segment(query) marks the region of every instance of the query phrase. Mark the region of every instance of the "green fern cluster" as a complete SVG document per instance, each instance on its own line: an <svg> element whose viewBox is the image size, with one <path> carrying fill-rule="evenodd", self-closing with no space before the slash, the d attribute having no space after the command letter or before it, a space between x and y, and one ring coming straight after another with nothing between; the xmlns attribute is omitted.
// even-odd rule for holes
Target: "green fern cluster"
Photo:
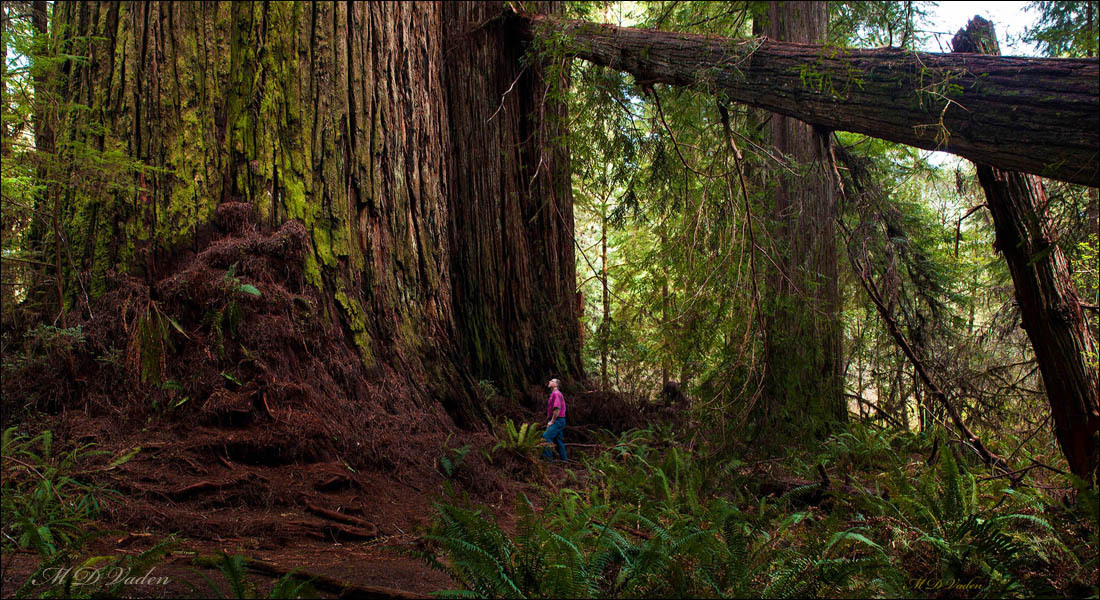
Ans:
<svg viewBox="0 0 1100 600"><path fill-rule="evenodd" d="M710 597L797 597L836 593L860 595L872 590L900 590L904 577L898 573L878 574L889 562L882 548L857 530L839 531L810 548L775 548L806 523L805 513L786 521L772 533L754 525L733 504L717 498L701 508L700 518L674 514L655 519L609 506L557 501L539 512L525 496L518 500L516 534L509 537L489 515L488 509L439 504L435 533L425 538L437 545L442 555L422 554L430 565L447 573L465 589L440 593L447 597L529 598ZM881 583L890 578L889 588Z"/></svg>
<svg viewBox="0 0 1100 600"><path fill-rule="evenodd" d="M1100 515L1100 489L1088 486L1083 480L1075 480L1075 485L1078 489L1076 510L1071 512L1069 516L1074 525L1085 532L1081 543L1075 543L1074 555L1083 557L1077 574L1082 580L1091 582L1089 598L1100 598L1100 578L1096 577L1100 569Z"/></svg>
<svg viewBox="0 0 1100 600"><path fill-rule="evenodd" d="M877 573L890 564L883 549L857 529L844 529L839 522L815 522L804 512L779 520L777 509L765 500L750 513L742 511L730 497L728 485L740 463L733 461L704 461L677 447L655 448L653 431L645 430L625 434L609 450L585 460L588 482L577 489L565 488L553 494L540 511L525 496L518 500L516 534L509 537L493 519L488 509L437 504L437 525L429 537L441 554L422 554L432 566L446 572L465 589L443 594L458 597L680 597L749 596L790 597L827 592L858 595L885 588L880 582L904 580L903 574L883 575ZM804 536L823 542L806 549L799 540Z"/></svg>
<svg viewBox="0 0 1100 600"><path fill-rule="evenodd" d="M838 432L825 441L812 467L818 464L850 465L857 468L870 469L878 467L889 468L906 462L902 458L906 452L919 452L924 450L928 442L927 436L905 431L890 430L858 422L849 425L845 431Z"/></svg>
<svg viewBox="0 0 1100 600"><path fill-rule="evenodd" d="M83 538L87 523L98 516L106 499L117 494L78 480L74 474L78 464L106 452L91 450L92 444L77 446L65 451L57 451L52 433L47 430L33 437L18 432L16 426L3 431L0 440L2 459L2 534L4 550L14 547L34 550L44 559L50 558L75 545Z"/></svg>
<svg viewBox="0 0 1100 600"><path fill-rule="evenodd" d="M518 428L514 422L509 417L498 430L498 442L492 447L492 453L501 450L527 455L532 454L542 438L537 425L530 423L521 423Z"/></svg>
<svg viewBox="0 0 1100 600"><path fill-rule="evenodd" d="M870 495L864 498L878 515L886 518L888 536L897 549L896 559L907 561L906 567L916 576L943 581L977 582L982 596L1042 595L1054 592L1048 583L1040 577L1022 578L1020 573L1048 571L1051 553L1057 552L1072 561L1072 555L1059 539L1048 521L1036 515L1045 509L1045 501L1037 493L1011 489L1001 490L1001 500L995 503L987 499L976 477L960 464L949 449L943 450L935 467L926 469L915 478L901 470L896 470L890 481L888 499Z"/></svg>
<svg viewBox="0 0 1100 600"><path fill-rule="evenodd" d="M450 436L448 437L444 444L443 452L438 458L438 467L441 474L448 480L454 478L458 472L471 449L469 443L459 448L452 448L449 446Z"/></svg>
<svg viewBox="0 0 1100 600"><path fill-rule="evenodd" d="M946 591L928 585L965 584L969 587L949 591L972 596L1026 596L1064 594L1071 589L1094 595L1096 518L1086 512L1097 504L1095 491L1080 491L1078 508L1064 508L1036 488L1006 488L1004 479L977 476L960 463L940 431L922 435L856 426L829 439L818 454L773 464L782 474L829 464L834 487L851 477L851 485L866 492L833 490L811 501L801 496L822 491L819 483L797 488L777 498L759 494L756 475L741 461L726 456L691 452L670 442L658 430L635 430L607 442L605 451L582 459L582 467L564 475L571 486L547 491L540 509L525 497L518 501L515 535L508 535L494 520L488 508L437 504L437 526L428 538L436 552L422 555L435 567L445 571L464 588L443 595L478 597L922 597ZM938 435L936 458L927 466L924 457Z"/></svg>

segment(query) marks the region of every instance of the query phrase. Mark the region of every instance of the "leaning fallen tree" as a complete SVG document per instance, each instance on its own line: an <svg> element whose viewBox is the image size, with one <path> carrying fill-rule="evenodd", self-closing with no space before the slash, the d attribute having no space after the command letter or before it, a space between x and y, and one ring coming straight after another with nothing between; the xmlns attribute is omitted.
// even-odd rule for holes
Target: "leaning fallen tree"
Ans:
<svg viewBox="0 0 1100 600"><path fill-rule="evenodd" d="M926 149L951 152L978 163L1095 187L1100 186L1100 62L1096 59L1061 59L1006 57L974 54L934 54L887 48L861 50L773 41L757 38L738 40L720 37L620 27L525 14L518 17L520 30L530 39L550 40L565 53L633 74L641 85L657 82L701 88L738 102L789 116L829 129L849 131Z"/></svg>
<svg viewBox="0 0 1100 600"><path fill-rule="evenodd" d="M1100 463L1100 397L1097 368L1093 363L1098 345L1086 323L1081 301L1074 286L1068 261L1051 230L1047 213L1048 201L1044 187L1038 177L1004 170L978 163L976 169L996 231L995 247L1004 256L1013 280L1022 323L1033 346L1053 415L1055 435L1073 474L1090 484L1094 484ZM952 41L955 52L998 54L999 50L992 22L976 16Z"/></svg>

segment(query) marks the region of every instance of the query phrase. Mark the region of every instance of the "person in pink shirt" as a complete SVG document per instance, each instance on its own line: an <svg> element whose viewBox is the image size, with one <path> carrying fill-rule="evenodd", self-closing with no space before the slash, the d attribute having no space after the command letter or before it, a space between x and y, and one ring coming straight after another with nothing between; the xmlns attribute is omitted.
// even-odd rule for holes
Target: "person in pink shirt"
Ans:
<svg viewBox="0 0 1100 600"><path fill-rule="evenodd" d="M559 390L560 381L556 378L550 380L547 385L552 390L548 400L547 413L547 428L542 437L548 442L556 447L561 460L567 462L566 449L563 440L563 433L566 423L566 405L563 394ZM553 462L553 450L547 447L542 454L543 458Z"/></svg>

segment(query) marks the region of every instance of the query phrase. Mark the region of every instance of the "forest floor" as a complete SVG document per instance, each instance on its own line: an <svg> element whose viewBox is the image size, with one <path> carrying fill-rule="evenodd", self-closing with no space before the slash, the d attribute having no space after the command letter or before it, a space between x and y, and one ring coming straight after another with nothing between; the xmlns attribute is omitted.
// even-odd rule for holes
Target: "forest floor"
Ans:
<svg viewBox="0 0 1100 600"><path fill-rule="evenodd" d="M245 556L249 565L245 583L260 597L267 597L278 578L294 569L310 580L318 596L425 597L438 590L459 588L449 577L409 553L424 549L421 539L432 523L433 502L465 499L491 508L497 521L510 530L516 495L525 492L537 502L539 487L556 487L552 481L563 476L563 464L546 465L486 464L477 450L490 448L494 438L484 433L459 432L443 446L471 445L470 462L447 478L440 473L413 469L396 473L357 471L341 460L285 464L261 445L263 425L232 429L170 425L122 434L107 421L69 413L56 429L77 432L77 442L94 444L108 459L141 448L130 460L113 468L103 457L79 468L102 487L117 492L98 521L86 525L101 533L74 558L58 566L79 568L88 557L136 558L171 536L173 541L163 556L122 577L149 576L153 582L125 586L125 597L229 597L232 587L221 568L226 556ZM6 552L0 561L3 597L10 597L35 575L41 559L31 551ZM119 573L103 573L104 578L118 577ZM48 586L34 585L31 589L42 591Z"/></svg>
<svg viewBox="0 0 1100 600"><path fill-rule="evenodd" d="M489 506L507 521L517 494L536 485L553 485L554 471L511 456L488 458L496 438L486 432L459 430L443 406L460 404L474 397L431 386L427 371L447 366L441 357L407 355L401 347L374 348L374 361L367 365L347 331L323 316L340 310L307 283L302 265L310 241L302 225L292 220L276 230L259 226L246 202L220 204L215 225L201 234L201 252L184 251L163 263L154 278L115 275L106 293L65 327L39 326L42 315L18 313L6 321L2 411L27 436L49 430L58 447L82 448L71 477L111 492L94 528L108 532L82 548L79 556L136 556L172 534L175 546L156 567L174 582L163 589L148 586L125 590L131 596L192 596L216 591L194 569L217 575L220 552L260 561L249 577L271 581L271 575L293 567L360 586L373 585L421 594L456 586L449 578L408 554L430 525L435 501L469 500ZM615 395L578 388L565 391L581 402L570 407L570 441L588 441L586 427L623 431L641 424L637 409ZM488 398L493 416L536 423L546 395L535 386L523 396ZM4 598L16 592L34 572L38 555L15 551L1 557ZM5 475L41 483L31 470L5 458ZM319 593L339 594L341 588L333 581Z"/></svg>

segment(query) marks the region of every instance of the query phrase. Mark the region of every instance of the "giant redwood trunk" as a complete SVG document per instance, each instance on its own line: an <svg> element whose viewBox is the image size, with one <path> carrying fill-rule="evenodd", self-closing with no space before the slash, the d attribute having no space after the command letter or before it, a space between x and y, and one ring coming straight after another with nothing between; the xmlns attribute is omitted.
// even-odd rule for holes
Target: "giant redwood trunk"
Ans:
<svg viewBox="0 0 1100 600"><path fill-rule="evenodd" d="M855 132L918 147L955 153L980 163L1100 187L1100 68L1097 59L1052 59L921 53L892 48L857 50L767 39L734 40L711 36L638 29L556 19L549 16L525 15L520 22L530 36L542 35L570 54L634 74L638 80L692 86L722 94L729 100L787 115L821 127Z"/></svg>
<svg viewBox="0 0 1100 600"><path fill-rule="evenodd" d="M452 136L448 159L452 292L459 347L476 377L493 381L504 390L522 389L558 374L580 374L580 344L575 306L575 272L572 205L568 149L554 143L564 116L563 105L547 100L547 83L539 74L539 65L521 66L524 42L499 19L503 6L495 2L445 2L442 9L448 35L444 74Z"/></svg>
<svg viewBox="0 0 1100 600"><path fill-rule="evenodd" d="M277 231L284 222L300 222L308 239L301 267L306 282L324 301L317 308L361 357L363 370L418 405L442 404L458 422L474 422L485 415L473 381L486 378L512 390L552 375L579 375L576 315L572 308L574 268L567 154L549 147L557 127L549 118L561 109L544 97L546 88L538 66L520 66L521 42L490 18L502 11L500 3L366 2L162 2L58 2L54 9L57 50L88 60L65 62L58 82L66 99L88 109L66 111L59 136L69 148L91 147L100 162L92 165L70 154L74 168L63 199L70 301L83 289L91 300L109 291L112 274L121 270L154 281L192 253L202 254L222 232L213 224L226 206L244 206L262 230Z"/></svg>
<svg viewBox="0 0 1100 600"><path fill-rule="evenodd" d="M771 143L790 163L790 170L776 169L771 174L773 238L775 245L766 284L765 310L766 396L761 425L779 427L787 431L818 431L846 419L843 388L835 232L836 184L828 168L830 133L782 114L773 114L770 121ZM769 11L769 39L812 44L825 38L827 26L825 4L817 2L772 2Z"/></svg>
<svg viewBox="0 0 1100 600"><path fill-rule="evenodd" d="M1095 481L1100 449L1100 406L1097 370L1095 364L1096 342L1085 322L1081 303L1072 280L1068 261L1052 234L1047 213L1048 200L1041 180L1037 177L978 164L977 171L995 227L997 248L1004 256L1012 276L1023 324L1032 344L1048 396L1054 421L1056 438L1074 474L1087 481ZM954 51L997 54L999 50L992 23L976 16L953 40Z"/></svg>

